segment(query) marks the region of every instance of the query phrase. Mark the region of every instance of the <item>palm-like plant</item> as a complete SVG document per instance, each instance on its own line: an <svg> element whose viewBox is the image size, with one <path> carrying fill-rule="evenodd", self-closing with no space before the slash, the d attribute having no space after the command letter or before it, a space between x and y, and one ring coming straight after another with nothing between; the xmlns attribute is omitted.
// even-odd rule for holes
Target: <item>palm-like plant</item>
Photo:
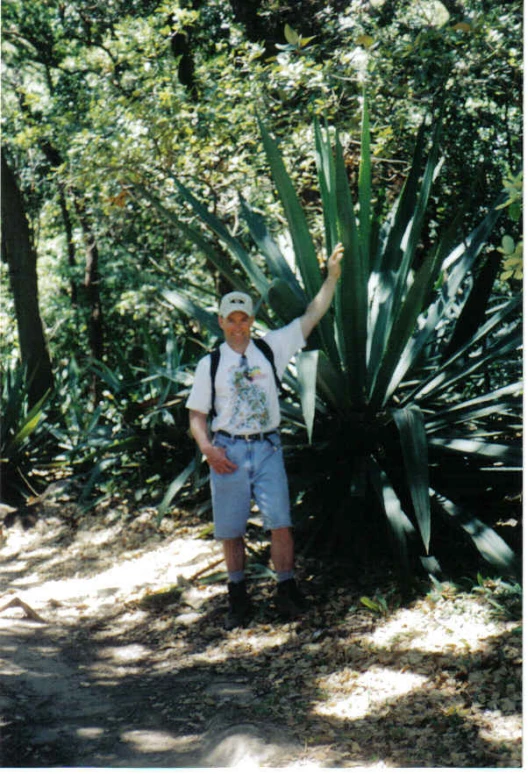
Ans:
<svg viewBox="0 0 528 774"><path fill-rule="evenodd" d="M44 421L49 401L49 392L30 408L26 386L25 370L20 366L5 370L5 379L0 397L0 405L2 420L0 427L0 497L2 502L17 504L32 496L39 494L38 488L42 481L42 471L51 461L53 454L49 447L49 436L44 429Z"/></svg>
<svg viewBox="0 0 528 774"><path fill-rule="evenodd" d="M338 135L332 148L330 133L315 122L315 147L327 252L340 240L344 246L343 272L336 296L334 314L324 317L288 379L298 392L311 444L290 456L291 477L296 491L297 512L309 518L317 536L333 536L336 543L353 545L368 526L379 532L379 515L385 515L402 566L408 566L410 544L420 543L424 567L435 567L433 535L442 538L442 529L432 529L431 511L462 527L483 557L502 571L512 571L517 564L513 552L488 524L494 519L482 517L486 492L520 470L517 417L520 407L520 383L490 373L520 348L519 298L508 298L487 309L493 283L483 249L498 218L500 199L465 240L455 243L456 224L446 227L434 248L422 255L421 243L432 186L439 169L440 121L433 122L428 149L425 124L419 132L410 172L397 200L381 223L373 208L368 112L365 105L363 116L357 206L353 203L342 149ZM295 262L293 269L261 217L241 196L241 211L250 233L268 268L264 270L243 246L188 188L175 181L181 196L230 251L234 264L217 252L212 243L143 189L143 193L195 242L234 287L262 295L259 321L287 323L302 312L323 281L308 223L278 149L263 123L259 121L265 152L287 218ZM165 298L186 314L195 315L215 330L215 317L177 291L166 291ZM301 411L294 397L283 405L285 416L298 426ZM476 301L485 312L481 320L467 322ZM478 519L471 505L480 502ZM237 263L247 276L233 270Z"/></svg>

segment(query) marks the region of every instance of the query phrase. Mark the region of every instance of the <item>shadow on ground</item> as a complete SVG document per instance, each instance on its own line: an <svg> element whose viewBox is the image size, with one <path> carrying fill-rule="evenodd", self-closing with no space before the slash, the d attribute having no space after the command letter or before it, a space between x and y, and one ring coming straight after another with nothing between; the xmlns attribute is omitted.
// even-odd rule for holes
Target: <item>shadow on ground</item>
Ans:
<svg viewBox="0 0 528 774"><path fill-rule="evenodd" d="M18 621L0 637L1 656L10 667L2 677L5 716L2 748L3 766L46 767L224 767L248 763L281 767L312 758L326 766L371 764L379 760L392 767L424 766L434 752L433 766L452 766L458 760L472 766L495 767L507 756L515 766L516 742L486 738L481 720L476 723L470 708L479 703L479 677L505 666L508 652L518 635L511 632L487 639L478 653L430 653L403 646L377 647L360 637L374 628L361 617L352 629L343 609L324 616L314 611L297 624L281 625L268 609L261 613L261 623L250 630L225 633L221 627L222 603L214 597L205 606L204 614L191 625L177 623L183 608L161 614L151 612L135 623L124 621L122 610L95 622L63 628ZM406 677L394 695L377 702L356 694L355 703L340 691L335 702L328 702L332 674L339 683L339 673L352 672L356 686L371 672L382 680L395 675ZM505 719L517 710L509 678L494 700ZM503 700L511 698L510 714Z"/></svg>

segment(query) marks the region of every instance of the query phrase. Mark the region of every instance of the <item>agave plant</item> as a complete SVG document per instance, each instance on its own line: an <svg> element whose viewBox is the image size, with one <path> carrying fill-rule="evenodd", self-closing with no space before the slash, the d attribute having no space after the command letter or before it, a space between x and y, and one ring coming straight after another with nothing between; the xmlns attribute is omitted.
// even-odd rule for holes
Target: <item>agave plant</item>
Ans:
<svg viewBox="0 0 528 774"><path fill-rule="evenodd" d="M491 526L490 492L519 484L520 453L518 418L521 384L510 378L507 367L521 345L520 299L491 297L494 272L484 248L500 214L501 197L467 237L457 242L458 221L446 226L432 249L424 253L421 246L432 188L440 169L440 119L420 129L409 174L397 200L381 221L373 204L368 110L364 101L357 203L353 201L340 138L314 122L315 150L327 252L340 240L344 246L343 270L333 309L321 322L287 380L294 392L282 407L293 434L303 415L310 443L299 448L298 432L288 460L298 516L308 520L313 536L349 548L361 543L362 536L381 533L380 515L384 518L402 567L408 567L410 545L429 571L438 566L435 556L450 525L457 524L487 562L508 573L516 570L516 556ZM259 119L261 135L271 173L287 219L295 263L288 261L262 216L240 196L241 213L265 267L190 190L175 179L180 196L232 254L231 262L208 239L144 188L141 192L193 241L233 287L261 296L258 319L263 326L288 322L303 312L323 280L308 221L274 139ZM177 290L164 292L166 300L218 333L214 314Z"/></svg>
<svg viewBox="0 0 528 774"><path fill-rule="evenodd" d="M91 507L94 502L94 492L122 490L122 481L135 488L136 500L156 490L166 466L177 465L193 447L183 424L185 392L181 392L182 385L188 387L193 378L186 370L174 333L168 334L163 352L144 328L138 358L139 365L132 365L119 347L113 348L117 364L112 368L103 362L95 361L89 365L88 377L95 373L103 387L102 399L94 412L87 412L84 385L88 381L73 358L63 374L64 382L61 386L62 421L49 428L61 449L55 460L76 473L84 483L78 500L82 507Z"/></svg>
<svg viewBox="0 0 528 774"><path fill-rule="evenodd" d="M39 494L39 487L42 483L41 471L51 460L52 454L47 447L49 441L43 428L43 424L49 399L49 391L29 409L24 368L19 366L5 370L5 379L1 396L2 422L0 426L0 499L10 504L17 504L32 496Z"/></svg>

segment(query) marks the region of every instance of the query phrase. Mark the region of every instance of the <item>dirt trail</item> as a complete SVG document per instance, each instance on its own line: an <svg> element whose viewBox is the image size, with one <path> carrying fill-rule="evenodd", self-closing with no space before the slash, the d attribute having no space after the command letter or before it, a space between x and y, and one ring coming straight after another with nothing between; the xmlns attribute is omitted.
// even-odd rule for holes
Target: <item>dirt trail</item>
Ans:
<svg viewBox="0 0 528 774"><path fill-rule="evenodd" d="M73 535L60 520L47 518L27 532L19 526L11 527L1 551L0 583L3 591L0 606L16 601L0 613L2 748L3 766L132 767L228 767L244 763L281 765L299 757L300 749L274 724L246 722L244 708L254 700L253 687L238 674L215 676L204 663L203 669L178 669L172 648L162 643L168 626L189 627L200 618L199 608L221 590L199 589L185 582L220 559L215 545L198 537L199 528L183 528L184 536L159 545L145 521L139 530L149 547L125 531L118 520L105 529L84 528ZM206 719L188 711L189 699L211 706L217 704L221 711ZM172 606L162 594L147 594L179 585L183 592ZM29 618L17 599L43 619L42 623ZM156 603L163 611L163 621L156 620Z"/></svg>
<svg viewBox="0 0 528 774"><path fill-rule="evenodd" d="M343 589L334 597L316 599L311 613L300 622L281 624L269 604L269 580L254 581L259 614L250 630L223 631L224 582L198 583L197 576L216 571L219 557L217 544L201 534L203 523L168 521L160 533L153 528L152 512L127 522L122 509L85 518L68 528L64 503L46 507L30 530L17 523L5 530L0 552L0 656L2 765L24 767L105 767L162 768L257 766L286 768L307 765L331 767L521 766L520 672L521 642L518 622L493 620L479 599L443 597L378 619L358 604L358 593ZM26 616L34 611L43 621Z"/></svg>

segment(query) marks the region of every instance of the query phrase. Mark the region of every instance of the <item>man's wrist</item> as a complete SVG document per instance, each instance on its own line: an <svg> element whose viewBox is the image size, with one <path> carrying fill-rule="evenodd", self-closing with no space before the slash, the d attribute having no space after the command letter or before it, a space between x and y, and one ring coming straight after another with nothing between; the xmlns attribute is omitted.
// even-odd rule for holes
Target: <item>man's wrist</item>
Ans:
<svg viewBox="0 0 528 774"><path fill-rule="evenodd" d="M204 456L208 456L214 448L214 446L211 441L206 441L208 442L204 443L200 446L200 450Z"/></svg>

